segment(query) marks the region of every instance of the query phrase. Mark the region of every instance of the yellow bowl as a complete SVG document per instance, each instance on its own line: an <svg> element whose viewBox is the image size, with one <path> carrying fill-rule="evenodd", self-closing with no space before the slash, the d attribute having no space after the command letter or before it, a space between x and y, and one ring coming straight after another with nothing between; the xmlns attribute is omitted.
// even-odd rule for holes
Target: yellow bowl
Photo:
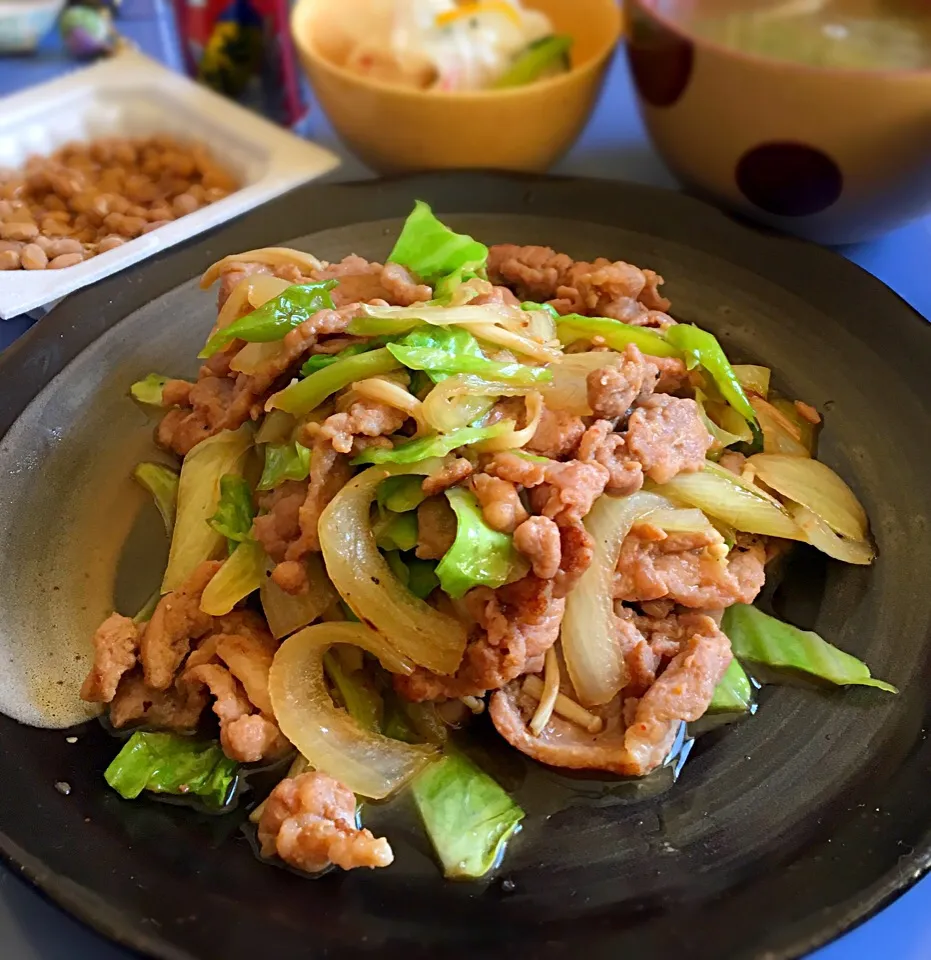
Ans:
<svg viewBox="0 0 931 960"><path fill-rule="evenodd" d="M291 28L298 52L321 105L343 140L371 167L385 173L447 168L491 168L530 171L543 171L571 146L584 126L598 97L606 68L621 33L621 15L617 0L533 0L527 5L547 13L558 32L573 36L573 69L562 75L521 87L465 93L422 91L388 85L357 75L324 56L315 40L327 29L322 0L299 0L292 13Z"/></svg>

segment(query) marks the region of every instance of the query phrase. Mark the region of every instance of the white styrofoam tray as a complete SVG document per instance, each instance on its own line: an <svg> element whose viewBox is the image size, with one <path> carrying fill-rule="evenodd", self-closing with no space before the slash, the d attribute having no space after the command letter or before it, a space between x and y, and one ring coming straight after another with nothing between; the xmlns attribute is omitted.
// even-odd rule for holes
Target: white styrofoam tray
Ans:
<svg viewBox="0 0 931 960"><path fill-rule="evenodd" d="M108 136L137 137L166 132L182 140L205 142L218 160L244 185L228 197L76 266L53 271L0 271L0 317L8 319L47 304L156 253L222 223L334 168L339 162L334 154L281 128L133 50L125 50L110 60L0 100L0 167L21 167L30 154L48 155L66 142Z"/></svg>

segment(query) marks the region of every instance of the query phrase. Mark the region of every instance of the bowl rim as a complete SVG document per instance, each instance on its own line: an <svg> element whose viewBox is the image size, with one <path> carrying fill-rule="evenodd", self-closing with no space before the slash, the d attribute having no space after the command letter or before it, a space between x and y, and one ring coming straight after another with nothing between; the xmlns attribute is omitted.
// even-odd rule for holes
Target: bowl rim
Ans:
<svg viewBox="0 0 931 960"><path fill-rule="evenodd" d="M543 93L553 91L570 84L577 78L599 70L616 51L624 30L624 17L618 0L605 0L605 10L614 21L610 31L603 35L604 47L597 55L561 74L531 83L507 88L449 92L406 87L372 80L337 64L318 52L309 38L304 37L298 27L310 16L311 8L322 0L298 0L291 10L289 23L292 40L300 53L307 56L315 65L343 81L379 94L438 103L477 103L498 99L517 99L532 91Z"/></svg>
<svg viewBox="0 0 931 960"><path fill-rule="evenodd" d="M679 21L655 8L658 0L622 0L662 24L665 28L683 38L696 47L710 50L722 56L745 61L753 65L825 76L833 74L846 78L894 80L899 79L916 81L931 79L931 67L897 69L893 68L870 69L859 67L833 67L816 64L809 64L778 57L749 52L696 34Z"/></svg>

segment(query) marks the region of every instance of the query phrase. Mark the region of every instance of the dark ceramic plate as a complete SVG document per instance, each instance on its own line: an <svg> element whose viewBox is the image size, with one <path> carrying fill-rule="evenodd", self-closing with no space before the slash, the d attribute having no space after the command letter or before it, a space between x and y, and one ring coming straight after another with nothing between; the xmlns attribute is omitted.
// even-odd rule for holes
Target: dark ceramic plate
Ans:
<svg viewBox="0 0 931 960"><path fill-rule="evenodd" d="M869 511L881 558L872 570L799 562L773 600L778 610L863 658L902 693L768 688L755 718L700 740L673 788L661 777L640 790L561 778L502 750L488 761L529 810L527 827L510 847L501 876L486 886L442 882L414 822L397 809L375 811L375 825L386 819L398 861L388 871L335 874L314 883L257 862L235 816L216 819L153 802L122 802L100 778L116 746L95 722L81 728L78 743L0 717L0 850L56 902L115 939L160 959L251 960L255 957L496 957L779 958L801 956L877 910L927 870L931 848L931 744L924 739L929 717L931 459L926 441L931 401L927 370L931 331L920 317L875 279L828 251L751 230L684 196L626 184L456 175L301 190L201 241L69 298L0 359L0 584L0 636L89 635L111 598L130 609L157 578L162 555L140 546L157 524L127 478L133 462L150 450L146 418L123 397L129 383L152 370L187 375L213 316L212 296L199 293L192 279L222 254L300 237L293 243L330 259L351 252L382 258L414 198L426 198L456 226L489 241L549 243L583 259L602 255L656 268L665 276L675 315L715 330L733 357L770 364L783 393L804 398L828 414L820 454L852 483ZM55 791L56 780L72 785L69 797Z"/></svg>

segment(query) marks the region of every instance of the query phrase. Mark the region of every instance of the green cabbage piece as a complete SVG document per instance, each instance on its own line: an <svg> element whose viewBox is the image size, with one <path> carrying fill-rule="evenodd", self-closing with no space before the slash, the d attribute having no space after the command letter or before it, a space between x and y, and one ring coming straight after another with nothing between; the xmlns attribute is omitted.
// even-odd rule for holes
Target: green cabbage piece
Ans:
<svg viewBox="0 0 931 960"><path fill-rule="evenodd" d="M606 345L614 350L622 351L632 343L646 355L661 357L676 357L680 355L678 349L671 345L663 335L648 329L631 325L607 318L587 317L571 314L557 319L557 333L561 343L566 346L578 340L590 340L596 337L601 337Z"/></svg>
<svg viewBox="0 0 931 960"><path fill-rule="evenodd" d="M494 87L500 89L526 85L548 76L568 71L571 67L570 52L574 42L572 37L564 34L555 34L540 38L529 45L526 49L516 56L508 70L495 82Z"/></svg>
<svg viewBox="0 0 931 960"><path fill-rule="evenodd" d="M331 395L354 382L398 369L402 366L384 347L345 358L312 373L304 379L292 384L273 396L270 401L271 407L299 417L311 412Z"/></svg>
<svg viewBox="0 0 931 960"><path fill-rule="evenodd" d="M436 562L417 558L411 554L403 557L399 551L385 552L385 558L392 571L411 592L420 599L425 600L439 585L439 580L436 574Z"/></svg>
<svg viewBox="0 0 931 960"><path fill-rule="evenodd" d="M216 512L208 521L213 530L227 538L229 554L233 552L240 543L252 539L250 534L255 513L250 485L241 475L227 474L220 479L220 496Z"/></svg>
<svg viewBox="0 0 931 960"><path fill-rule="evenodd" d="M150 493L161 516L167 533L170 537L173 530L177 509L177 500L179 481L179 472L173 468L160 463L148 462L141 462L135 468L132 475L134 479Z"/></svg>
<svg viewBox="0 0 931 960"><path fill-rule="evenodd" d="M153 373L138 381L131 386L130 391L131 396L138 402L151 406L161 407L165 406L162 396L163 388L170 378Z"/></svg>
<svg viewBox="0 0 931 960"><path fill-rule="evenodd" d="M383 346L388 342L389 337L373 337L363 342L352 344L335 354L314 354L302 366L301 371L302 377L307 377L316 372L342 360L365 353Z"/></svg>
<svg viewBox="0 0 931 960"><path fill-rule="evenodd" d="M300 481L309 477L311 450L298 442L294 441L286 444L264 444L265 459L262 475L256 488L260 491L268 491L288 480Z"/></svg>
<svg viewBox="0 0 931 960"><path fill-rule="evenodd" d="M239 602L260 589L267 576L268 558L261 544L251 539L238 544L208 584L203 593L200 606L202 611L212 616L223 616L231 611Z"/></svg>
<svg viewBox="0 0 931 960"><path fill-rule="evenodd" d="M717 339L710 333L690 324L676 324L665 331L666 342L680 352L685 358L689 370L699 365L711 376L724 399L749 423L756 424L756 416L740 382Z"/></svg>
<svg viewBox="0 0 931 960"><path fill-rule="evenodd" d="M403 513L414 510L427 498L422 488L423 481L420 476L397 476L388 478L381 483L377 492L377 502L380 509L389 510L395 513Z"/></svg>
<svg viewBox="0 0 931 960"><path fill-rule="evenodd" d="M526 562L514 547L512 537L494 530L485 521L480 504L473 493L463 488L454 487L444 492L456 515L457 531L454 542L437 566L436 575L444 592L453 599L458 599L474 587L482 585L495 588L518 578Z"/></svg>
<svg viewBox="0 0 931 960"><path fill-rule="evenodd" d="M376 447L366 449L352 460L352 465L393 463L400 464L410 464L436 457L442 457L460 447L476 443L502 435L513 428L513 422L505 420L487 427L465 427L454 430L446 434L439 434L404 443L390 450Z"/></svg>
<svg viewBox="0 0 931 960"><path fill-rule="evenodd" d="M136 732L124 745L105 772L106 782L125 799L135 799L145 790L182 796L197 796L209 807L221 809L228 804L234 792L238 775L238 763L227 758L218 743L200 741L171 733L153 732Z"/></svg>
<svg viewBox="0 0 931 960"><path fill-rule="evenodd" d="M522 310L527 311L535 311L547 313L553 320L558 321L562 318L559 312L549 303L540 303L532 301L525 301L520 304Z"/></svg>
<svg viewBox="0 0 931 960"><path fill-rule="evenodd" d="M376 732L381 731L384 715L384 701L368 676L362 671L346 671L333 651L328 651L323 658L325 673L338 694L347 712L365 729Z"/></svg>
<svg viewBox="0 0 931 960"><path fill-rule="evenodd" d="M753 689L749 678L737 659L731 661L727 670L716 688L711 702L708 708L708 713L743 713L749 711L753 703Z"/></svg>
<svg viewBox="0 0 931 960"><path fill-rule="evenodd" d="M457 879L473 879L482 877L499 862L507 842L519 828L524 812L511 798L503 788L462 753L449 749L442 758L429 766L412 781L411 790L416 805L446 877Z"/></svg>
<svg viewBox="0 0 931 960"><path fill-rule="evenodd" d="M484 354L478 340L463 327L422 326L416 329L402 339L387 346L388 351L405 366L411 369L426 371L433 381L457 374L475 374L494 381L526 385L551 381L554 374L546 367L534 367L519 363L503 363L490 360Z"/></svg>
<svg viewBox="0 0 931 960"><path fill-rule="evenodd" d="M801 630L766 614L751 605L736 604L725 611L721 627L730 639L735 656L743 661L780 669L797 671L839 685L857 685L874 687L890 693L898 693L894 686L872 677L869 669L865 663L829 643L814 632Z"/></svg>
<svg viewBox="0 0 931 960"><path fill-rule="evenodd" d="M238 319L212 335L199 355L201 359L210 357L237 339L253 342L272 342L281 340L293 329L322 309L332 309L333 305L330 293L338 284L337 279L320 282L293 285L250 313Z"/></svg>
<svg viewBox="0 0 931 960"><path fill-rule="evenodd" d="M415 512L395 513L386 510L383 516L372 527L378 548L383 551L410 551L416 547L418 538L418 525L417 516Z"/></svg>
<svg viewBox="0 0 931 960"><path fill-rule="evenodd" d="M400 235L388 259L407 268L425 283L434 286L448 278L453 277L452 286L462 282L470 276L483 276L488 259L488 247L466 235L457 234L441 222L425 202L418 200L412 212L407 219Z"/></svg>

